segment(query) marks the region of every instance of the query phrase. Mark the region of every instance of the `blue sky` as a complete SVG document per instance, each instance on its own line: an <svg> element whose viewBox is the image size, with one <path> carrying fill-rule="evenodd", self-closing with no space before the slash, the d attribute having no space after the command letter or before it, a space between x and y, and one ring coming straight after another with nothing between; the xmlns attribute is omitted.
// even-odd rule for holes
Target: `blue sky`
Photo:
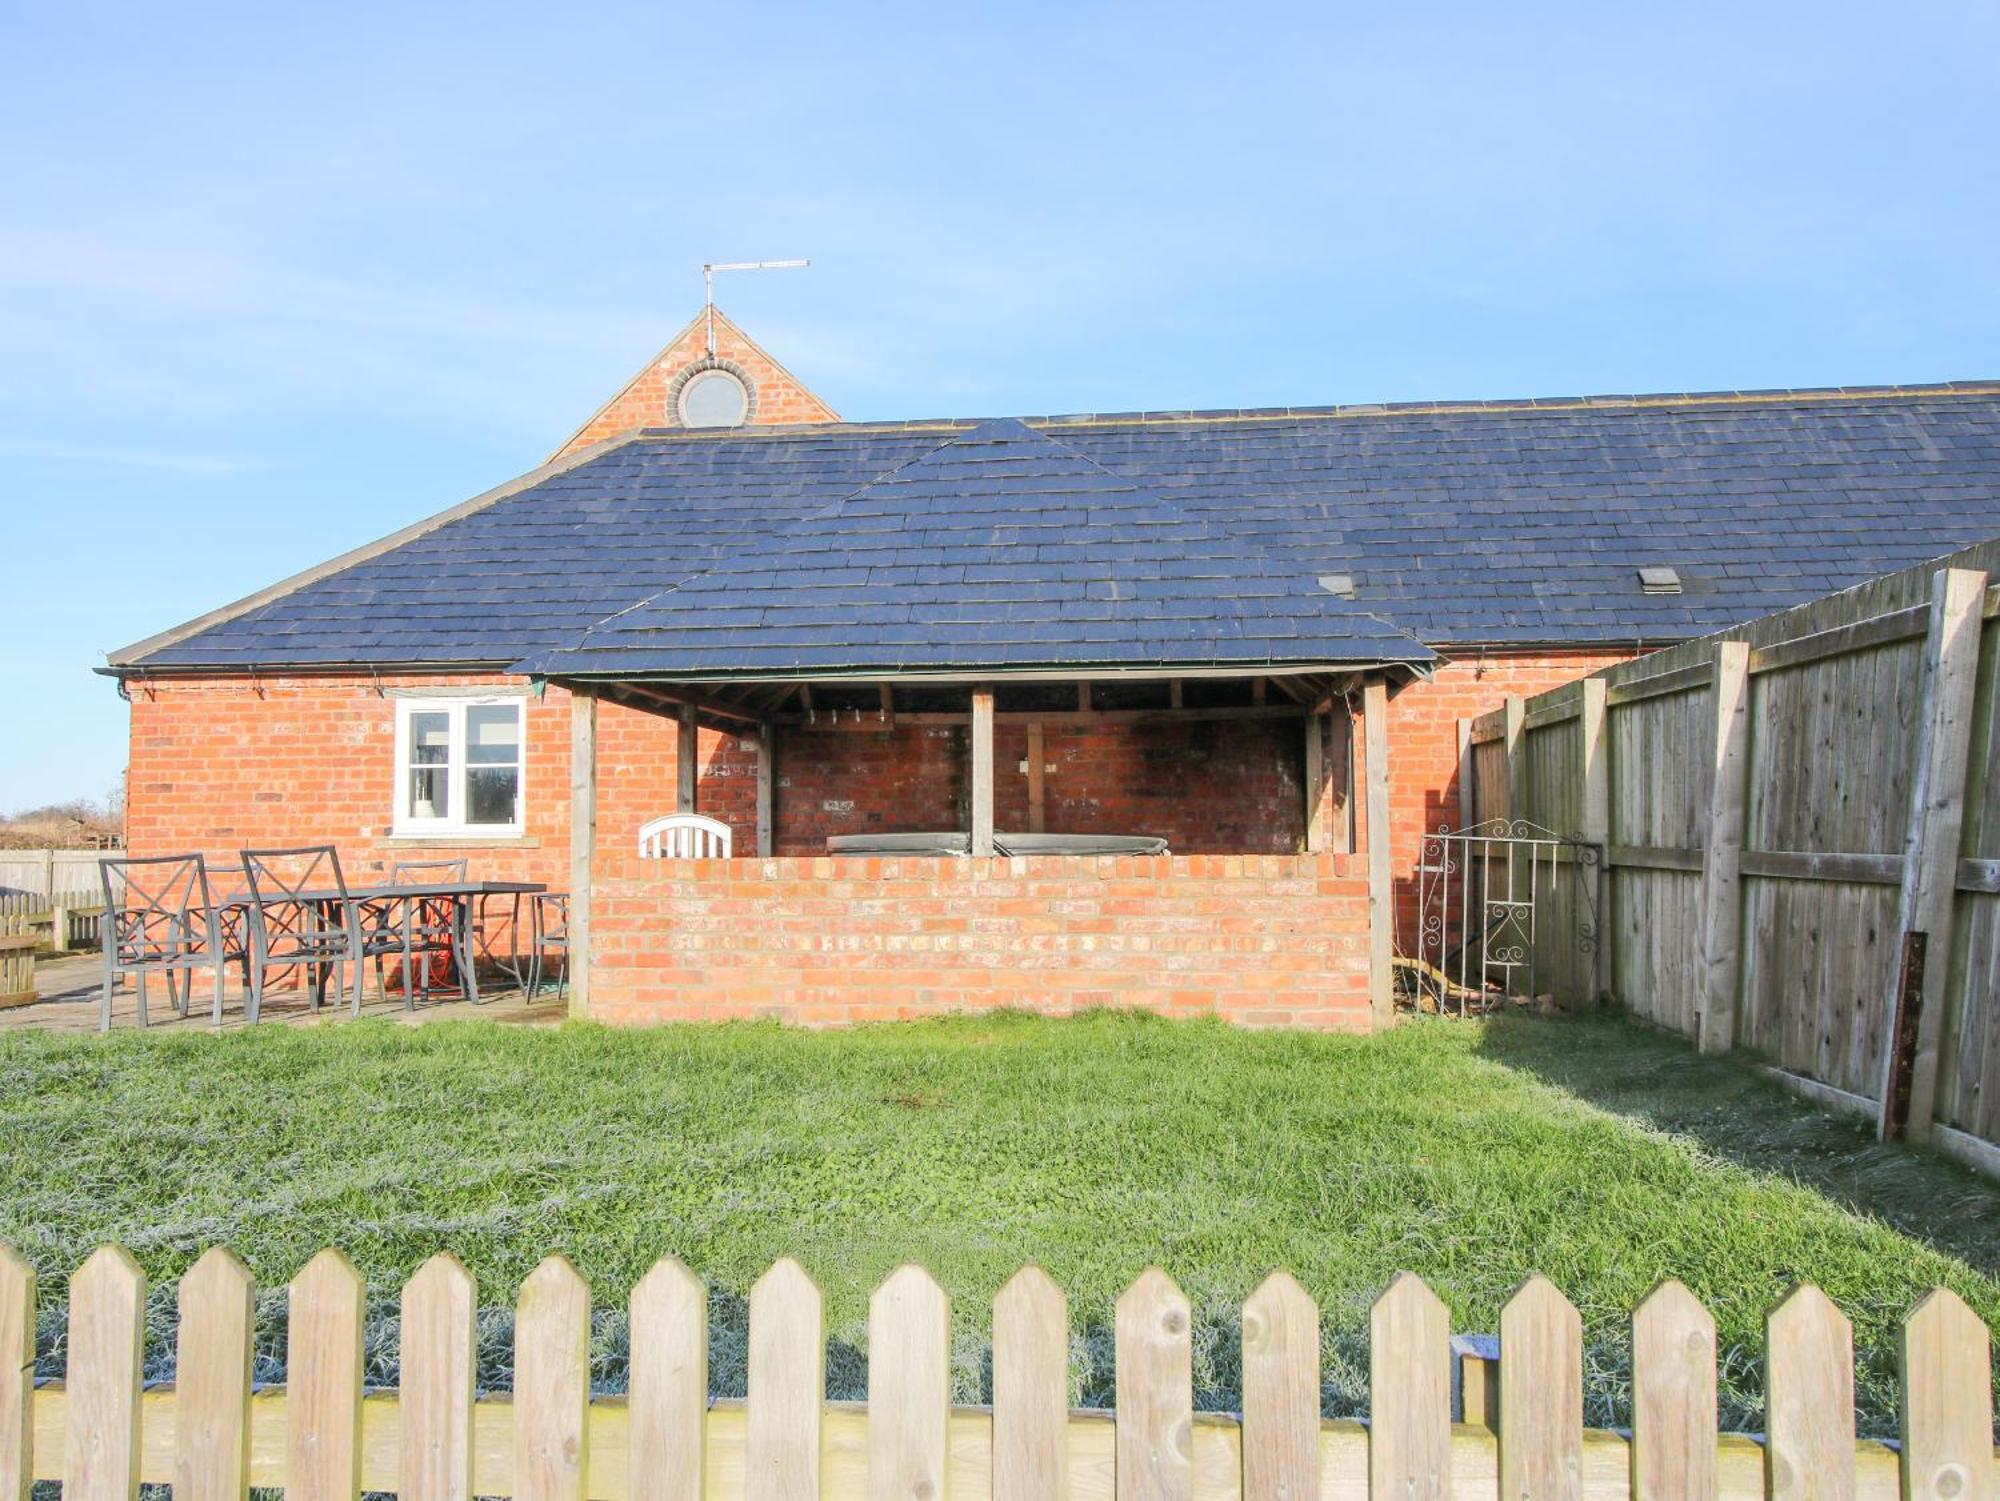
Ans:
<svg viewBox="0 0 2000 1501"><path fill-rule="evenodd" d="M536 464L699 307L702 260L811 256L813 269L733 278L718 302L849 418L1923 381L2000 375L2000 160L1991 133L2000 84L2000 8L1989 4L1368 5L918 6L33 6L14 0L0 100L0 688L0 811L109 789L124 766L124 705L91 669L105 653L475 493Z"/></svg>

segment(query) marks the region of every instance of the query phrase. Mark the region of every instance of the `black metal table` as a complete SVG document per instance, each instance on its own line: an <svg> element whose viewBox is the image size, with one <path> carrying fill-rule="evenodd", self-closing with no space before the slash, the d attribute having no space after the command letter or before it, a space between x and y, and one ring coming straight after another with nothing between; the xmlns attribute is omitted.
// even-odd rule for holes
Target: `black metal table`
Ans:
<svg viewBox="0 0 2000 1501"><path fill-rule="evenodd" d="M503 880L468 880L395 884L349 885L344 897L358 906L382 911L397 904L415 902L449 902L453 905L452 932L453 962L460 976L467 1001L479 1005L473 925L476 910L488 897L505 896L516 898L514 920L518 928L518 898L547 893L547 883ZM286 893L280 901L327 908L339 905L344 894L329 887ZM215 904L220 915L230 908L247 915L254 904L248 895L238 893ZM352 962L362 962L358 954Z"/></svg>

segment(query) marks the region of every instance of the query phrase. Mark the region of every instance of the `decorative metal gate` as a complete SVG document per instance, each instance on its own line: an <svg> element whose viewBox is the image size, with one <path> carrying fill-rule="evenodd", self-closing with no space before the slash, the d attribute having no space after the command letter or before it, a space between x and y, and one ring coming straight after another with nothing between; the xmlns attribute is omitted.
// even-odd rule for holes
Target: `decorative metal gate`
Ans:
<svg viewBox="0 0 2000 1501"><path fill-rule="evenodd" d="M1440 1012L1512 997L1538 997L1547 989L1589 996L1597 940L1598 877L1602 848L1520 820L1493 819L1456 831L1443 828L1424 837L1419 864L1415 979L1418 995L1432 995Z"/></svg>

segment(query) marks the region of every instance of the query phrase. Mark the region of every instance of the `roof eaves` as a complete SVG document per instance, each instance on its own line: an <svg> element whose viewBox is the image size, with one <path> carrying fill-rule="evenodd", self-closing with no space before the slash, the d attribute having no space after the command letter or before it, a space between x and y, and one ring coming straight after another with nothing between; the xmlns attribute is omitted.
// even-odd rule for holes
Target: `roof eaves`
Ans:
<svg viewBox="0 0 2000 1501"><path fill-rule="evenodd" d="M107 666L115 670L142 667L145 658L347 569L375 559L429 533L594 460L637 439L637 431L617 434L561 459L557 459L418 522L148 638L106 654Z"/></svg>

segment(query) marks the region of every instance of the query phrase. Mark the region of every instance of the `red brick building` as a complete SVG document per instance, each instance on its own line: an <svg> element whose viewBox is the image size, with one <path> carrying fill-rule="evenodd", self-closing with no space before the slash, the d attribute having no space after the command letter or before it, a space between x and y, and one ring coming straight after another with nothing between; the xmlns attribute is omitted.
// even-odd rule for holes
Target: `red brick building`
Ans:
<svg viewBox="0 0 2000 1501"><path fill-rule="evenodd" d="M721 316L694 321L539 470L345 557L113 655L108 667L132 703L127 840L137 854L199 850L226 866L242 847L332 841L361 875L406 859L464 854L479 874L540 880L573 893L578 1009L611 1022L765 1014L822 1023L1005 1003L1059 1010L1098 1003L1215 1012L1243 1021L1365 1028L1386 1016L1390 954L1421 831L1459 822L1460 724L1516 695L1955 549L2000 529L2000 389L1993 386L930 422L847 423ZM638 855L641 824L693 808L732 829L732 859L664 862ZM892 836L953 834L974 858L902 854ZM1163 840L1168 854L999 853L1113 847Z"/></svg>

